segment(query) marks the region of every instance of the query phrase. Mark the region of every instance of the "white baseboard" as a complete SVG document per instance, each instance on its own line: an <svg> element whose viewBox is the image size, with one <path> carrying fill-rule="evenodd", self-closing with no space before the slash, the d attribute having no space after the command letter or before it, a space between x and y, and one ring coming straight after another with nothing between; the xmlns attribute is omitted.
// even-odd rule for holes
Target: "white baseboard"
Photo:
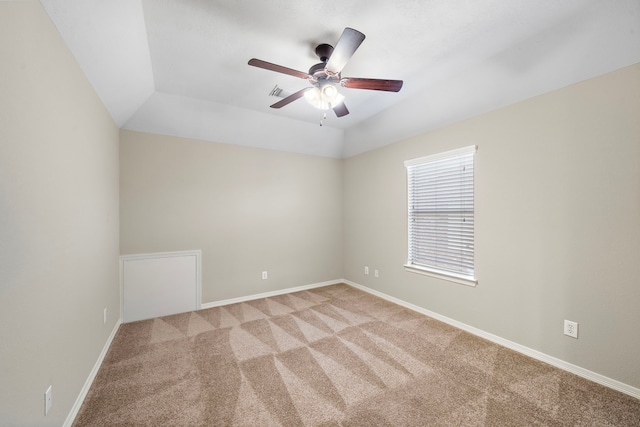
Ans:
<svg viewBox="0 0 640 427"><path fill-rule="evenodd" d="M77 398L62 427L71 427L94 380L118 330L122 322L121 317L116 323L103 348L97 360Z"/></svg>
<svg viewBox="0 0 640 427"><path fill-rule="evenodd" d="M428 316L475 335L530 357L574 374L594 382L634 397L640 400L640 389L610 378L538 351L500 337L431 311L348 280L343 280L342 282L361 290L417 312Z"/></svg>
<svg viewBox="0 0 640 427"><path fill-rule="evenodd" d="M329 281L285 289L263 293L247 296L205 303L201 305L201 309L205 309L248 301L258 299L296 292L327 286L341 283L345 283L343 279L338 279Z"/></svg>

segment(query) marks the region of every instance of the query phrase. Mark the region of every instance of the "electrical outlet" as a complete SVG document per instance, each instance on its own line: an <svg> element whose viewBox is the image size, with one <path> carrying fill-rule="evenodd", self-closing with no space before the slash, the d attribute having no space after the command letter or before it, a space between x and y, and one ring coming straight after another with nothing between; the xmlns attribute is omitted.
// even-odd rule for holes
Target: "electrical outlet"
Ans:
<svg viewBox="0 0 640 427"><path fill-rule="evenodd" d="M105 306L103 313L103 323L106 324L107 322L107 309Z"/></svg>
<svg viewBox="0 0 640 427"><path fill-rule="evenodd" d="M379 276L379 272L376 268L376 270L374 270L374 277L378 278Z"/></svg>
<svg viewBox="0 0 640 427"><path fill-rule="evenodd" d="M369 274L369 268L370 267L366 266L364 268L364 274L367 275Z"/></svg>
<svg viewBox="0 0 640 427"><path fill-rule="evenodd" d="M578 337L578 323L576 322L571 321L567 320L564 320L564 334L566 335L577 339Z"/></svg>
<svg viewBox="0 0 640 427"><path fill-rule="evenodd" d="M268 279L268 273L267 271L263 271L262 274L262 279L264 280Z"/></svg>
<svg viewBox="0 0 640 427"><path fill-rule="evenodd" d="M50 385L46 391L45 394L45 416L48 414L52 406L52 386Z"/></svg>

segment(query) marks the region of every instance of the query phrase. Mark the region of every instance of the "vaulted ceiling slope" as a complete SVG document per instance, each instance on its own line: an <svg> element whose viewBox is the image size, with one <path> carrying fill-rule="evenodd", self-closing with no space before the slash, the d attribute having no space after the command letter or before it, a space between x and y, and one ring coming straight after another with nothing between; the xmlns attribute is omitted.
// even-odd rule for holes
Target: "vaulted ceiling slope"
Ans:
<svg viewBox="0 0 640 427"><path fill-rule="evenodd" d="M322 0L108 0L40 0L42 4L118 126L134 130L331 157L347 157L626 66L640 62L640 0ZM268 107L280 99L269 95L275 85L291 93L309 85L302 79L246 65L254 57L305 72L318 61L313 49L320 43L335 45L345 26L362 31L367 37L342 71L345 76L404 80L404 88L398 93L341 88L351 114L338 119L330 110L321 127L322 113L301 99L278 110Z"/></svg>

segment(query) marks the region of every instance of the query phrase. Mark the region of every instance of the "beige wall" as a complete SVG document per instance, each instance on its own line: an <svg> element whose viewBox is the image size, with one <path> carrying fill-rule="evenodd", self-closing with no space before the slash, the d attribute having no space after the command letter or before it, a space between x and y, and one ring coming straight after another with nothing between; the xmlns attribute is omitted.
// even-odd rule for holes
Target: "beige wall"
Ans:
<svg viewBox="0 0 640 427"><path fill-rule="evenodd" d="M640 64L495 111L488 114L345 160L344 173L345 278L440 314L635 387L640 387L640 342L637 328L640 321L640 114ZM479 284L474 288L403 271L406 254L406 176L402 161L473 144L478 145L476 173L476 265ZM579 340L562 335L563 318L579 322ZM362 274L364 265L381 270L379 279Z"/></svg>
<svg viewBox="0 0 640 427"><path fill-rule="evenodd" d="M118 130L38 2L23 1L19 2L0 2L0 426L61 425L67 417L120 315L118 269ZM44 392L49 385L53 385L53 407L48 416L44 417ZM109 316L107 324L103 324L103 310L106 306Z"/></svg>
<svg viewBox="0 0 640 427"><path fill-rule="evenodd" d="M202 249L202 300L206 303L342 278L342 177L340 160L201 141L197 140L127 131L121 131L120 160L120 218L121 254L127 254ZM261 280L261 272L267 270L268 280Z"/></svg>

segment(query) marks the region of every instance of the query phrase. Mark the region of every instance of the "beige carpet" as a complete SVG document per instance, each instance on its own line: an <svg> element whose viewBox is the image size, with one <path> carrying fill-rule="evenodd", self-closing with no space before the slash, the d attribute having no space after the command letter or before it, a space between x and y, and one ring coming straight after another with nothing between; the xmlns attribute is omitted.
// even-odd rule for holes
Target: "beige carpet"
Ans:
<svg viewBox="0 0 640 427"><path fill-rule="evenodd" d="M520 426L541 425L640 426L640 401L524 356L407 309L343 284L123 325L121 326L73 426L145 425L152 426Z"/></svg>

